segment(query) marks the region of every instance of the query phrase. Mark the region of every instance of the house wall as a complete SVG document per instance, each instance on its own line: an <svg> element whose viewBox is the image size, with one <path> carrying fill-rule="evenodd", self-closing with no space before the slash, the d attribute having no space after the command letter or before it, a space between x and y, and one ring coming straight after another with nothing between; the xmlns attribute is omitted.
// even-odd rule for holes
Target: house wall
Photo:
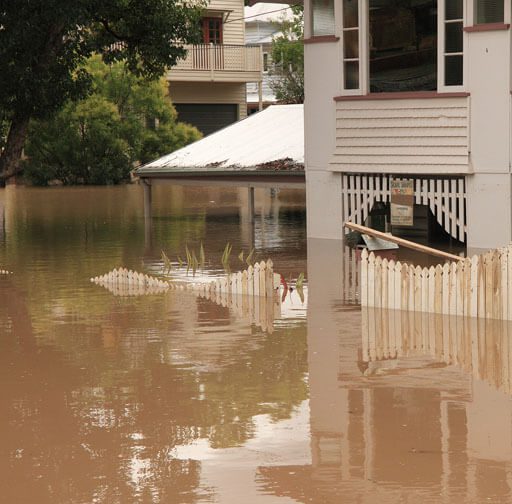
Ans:
<svg viewBox="0 0 512 504"><path fill-rule="evenodd" d="M465 79L463 88L441 88L439 93L454 91L453 95L443 98L414 98L397 95L397 99L379 100L364 96L346 97L341 102L333 99L342 93L341 0L334 3L336 29L334 36L309 40L310 2L305 1L305 149L308 213L308 237L342 239L341 173L401 173L405 175L425 175L434 180L440 175L464 175L466 180L467 245L469 249L492 248L508 244L512 239L511 122L511 32L510 28L487 31L469 31L464 34ZM364 85L362 91L349 91L346 95L365 94ZM510 22L510 8L505 10L505 23ZM368 71L361 59L363 78ZM467 7L469 12L465 24L470 23L471 9ZM365 51L364 40L361 51Z"/></svg>
<svg viewBox="0 0 512 504"><path fill-rule="evenodd" d="M511 96L510 91L510 30L468 33L468 89L471 95L470 131L470 162L474 175L467 176L467 196L468 248L491 248L508 244L512 239L510 153L511 132L510 123Z"/></svg>
<svg viewBox="0 0 512 504"><path fill-rule="evenodd" d="M334 154L330 160L333 170L346 172L427 173L463 173L469 171L469 105L467 96L430 99L400 99L341 101L336 102L336 141Z"/></svg>
<svg viewBox="0 0 512 504"><path fill-rule="evenodd" d="M230 44L243 45L245 42L245 31L244 10L244 3L239 0L221 0L223 1L212 0L208 5L208 11L216 11L221 10L229 13L227 20L225 13L224 16L225 22L223 28L223 44Z"/></svg>
<svg viewBox="0 0 512 504"><path fill-rule="evenodd" d="M198 82L173 82L169 84L169 92L173 103L179 104L192 103L231 104L238 104L239 108L239 119L245 118L247 114L246 101L246 89L244 83L220 83Z"/></svg>

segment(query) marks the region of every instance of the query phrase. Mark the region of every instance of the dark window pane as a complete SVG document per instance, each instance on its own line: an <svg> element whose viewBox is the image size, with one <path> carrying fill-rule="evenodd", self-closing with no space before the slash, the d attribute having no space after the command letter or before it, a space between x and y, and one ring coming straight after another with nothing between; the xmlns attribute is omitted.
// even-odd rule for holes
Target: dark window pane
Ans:
<svg viewBox="0 0 512 504"><path fill-rule="evenodd" d="M346 62L344 67L345 73L345 89L359 89L359 62Z"/></svg>
<svg viewBox="0 0 512 504"><path fill-rule="evenodd" d="M476 14L475 18L477 24L494 23L502 23L504 20L504 0L475 0L474 6Z"/></svg>
<svg viewBox="0 0 512 504"><path fill-rule="evenodd" d="M379 0L369 0L370 50L370 92L428 91L437 89L437 0L417 0L413 2L397 2L393 6L389 1Z"/></svg>
<svg viewBox="0 0 512 504"><path fill-rule="evenodd" d="M450 53L463 51L463 30L462 23L448 23L444 26L446 27L445 38L445 52Z"/></svg>
<svg viewBox="0 0 512 504"><path fill-rule="evenodd" d="M463 0L446 0L445 9L445 20L462 19L463 17Z"/></svg>
<svg viewBox="0 0 512 504"><path fill-rule="evenodd" d="M344 50L344 59L355 59L359 57L359 35L358 30L352 30L343 32Z"/></svg>
<svg viewBox="0 0 512 504"><path fill-rule="evenodd" d="M311 0L312 14L312 32L313 36L334 35L334 30L335 26L334 19L334 0Z"/></svg>
<svg viewBox="0 0 512 504"><path fill-rule="evenodd" d="M458 86L463 84L463 56L445 56L445 86Z"/></svg>
<svg viewBox="0 0 512 504"><path fill-rule="evenodd" d="M358 27L358 0L343 0L343 24L344 28Z"/></svg>

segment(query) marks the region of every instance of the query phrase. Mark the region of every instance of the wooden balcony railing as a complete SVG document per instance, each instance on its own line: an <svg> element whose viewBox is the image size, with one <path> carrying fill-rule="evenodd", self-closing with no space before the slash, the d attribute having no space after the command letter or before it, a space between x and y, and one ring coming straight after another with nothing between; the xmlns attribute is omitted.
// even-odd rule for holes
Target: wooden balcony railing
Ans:
<svg viewBox="0 0 512 504"><path fill-rule="evenodd" d="M253 72L261 72L261 48L257 46L217 44L201 44L195 45L187 46L187 55L185 59L181 60L172 68L171 72L180 71L195 71L199 70L212 71Z"/></svg>

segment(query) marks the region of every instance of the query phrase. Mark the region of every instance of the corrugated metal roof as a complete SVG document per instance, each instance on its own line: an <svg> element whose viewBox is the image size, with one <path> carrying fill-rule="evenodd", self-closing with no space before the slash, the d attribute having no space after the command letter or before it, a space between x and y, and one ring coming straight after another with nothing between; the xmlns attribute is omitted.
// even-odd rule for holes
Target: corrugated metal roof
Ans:
<svg viewBox="0 0 512 504"><path fill-rule="evenodd" d="M303 104L293 105L273 105L244 119L174 152L145 165L137 170L138 175L172 172L180 171L185 172L189 170L208 172L216 172L236 170L276 169L286 171L287 167L298 169L302 168L304 163L304 135Z"/></svg>
<svg viewBox="0 0 512 504"><path fill-rule="evenodd" d="M278 22L284 20L290 20L294 18L290 4L278 3L267 4L263 3L259 3L254 5L244 7L244 18L246 23L258 21L269 22Z"/></svg>

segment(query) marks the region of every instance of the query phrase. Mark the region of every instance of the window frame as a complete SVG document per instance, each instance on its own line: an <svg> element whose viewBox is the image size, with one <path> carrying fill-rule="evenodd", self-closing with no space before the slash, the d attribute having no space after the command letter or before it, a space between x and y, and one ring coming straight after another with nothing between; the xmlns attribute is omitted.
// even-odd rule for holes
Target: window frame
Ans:
<svg viewBox="0 0 512 504"><path fill-rule="evenodd" d="M224 36L223 32L224 28L224 21L222 16L213 16L205 16L201 18L202 44L209 45L209 44L218 45L222 45ZM220 40L216 42L212 42L210 39L210 29L208 25L211 20L218 24L219 38Z"/></svg>
<svg viewBox="0 0 512 504"><path fill-rule="evenodd" d="M466 88L465 84L467 81L467 66L468 44L468 37L464 29L466 25L467 15L467 4L472 2L463 1L463 16L461 20L446 20L446 2L451 0L437 0L438 3L437 8L438 13L437 22L438 27L437 66L437 93L456 92L464 92ZM445 85L445 63L447 57L461 55L463 59L462 81L462 85ZM456 53L447 53L445 49L446 37L445 29L447 24L457 23L462 21L462 52Z"/></svg>
<svg viewBox="0 0 512 504"><path fill-rule="evenodd" d="M368 0L357 0L358 4L358 25L356 28L352 27L348 28L344 28L344 15L343 0L340 3L341 22L339 27L340 31L341 47L341 53L342 77L341 81L342 93L347 96L363 95L368 93L368 80L369 50L368 37L369 29L368 24L369 20L368 11ZM345 62L358 61L359 65L358 70L358 74L359 84L358 88L350 89L345 88ZM354 31L358 29L358 58L345 58L345 42L344 33L350 31Z"/></svg>

